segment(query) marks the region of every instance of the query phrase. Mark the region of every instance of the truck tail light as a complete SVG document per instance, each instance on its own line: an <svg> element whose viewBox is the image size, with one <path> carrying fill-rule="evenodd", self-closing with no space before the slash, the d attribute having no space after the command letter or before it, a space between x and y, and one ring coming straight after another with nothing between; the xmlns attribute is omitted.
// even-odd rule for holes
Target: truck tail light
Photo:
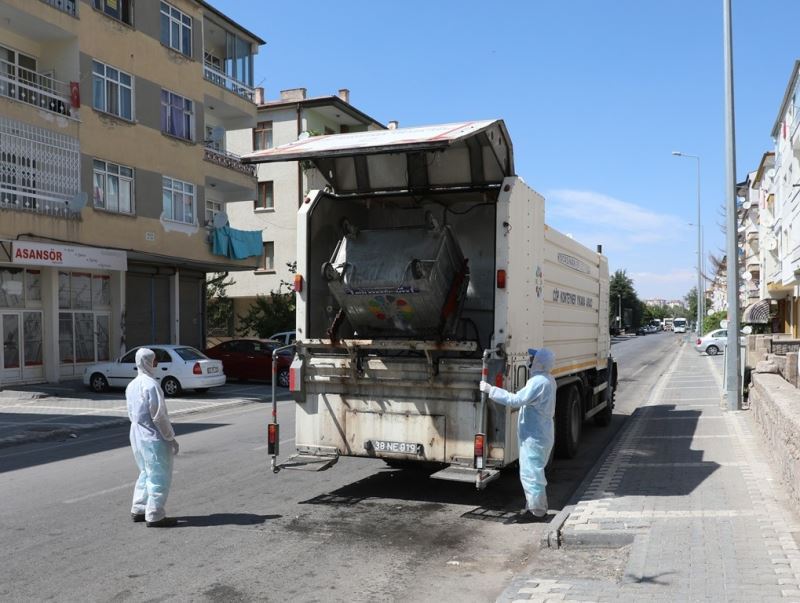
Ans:
<svg viewBox="0 0 800 603"><path fill-rule="evenodd" d="M268 451L267 451L269 455L277 455L279 447L279 425L276 423L269 423L267 432L268 440Z"/></svg>
<svg viewBox="0 0 800 603"><path fill-rule="evenodd" d="M200 375L202 374L202 370L201 366L199 362L195 362L192 371L194 375Z"/></svg>
<svg viewBox="0 0 800 603"><path fill-rule="evenodd" d="M485 434L480 433L475 435L474 444L474 467L477 469L484 469L485 445Z"/></svg>
<svg viewBox="0 0 800 603"><path fill-rule="evenodd" d="M301 293L303 289L303 276L299 274L295 274L294 279L294 291L297 293Z"/></svg>
<svg viewBox="0 0 800 603"><path fill-rule="evenodd" d="M498 269L496 276L496 283L498 289L506 289L506 271L503 269Z"/></svg>

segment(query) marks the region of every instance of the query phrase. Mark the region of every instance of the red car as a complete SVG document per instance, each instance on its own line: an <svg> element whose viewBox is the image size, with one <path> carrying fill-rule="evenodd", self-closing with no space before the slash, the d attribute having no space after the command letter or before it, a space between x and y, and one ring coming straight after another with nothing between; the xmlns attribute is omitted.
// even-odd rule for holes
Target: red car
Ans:
<svg viewBox="0 0 800 603"><path fill-rule="evenodd" d="M272 369L272 351L283 344L272 340L254 339L231 339L204 351L209 358L218 359L223 362L223 371L227 377L242 380L253 379L271 381ZM277 385L284 387L289 387L289 369L293 356L292 350L279 353L277 368Z"/></svg>

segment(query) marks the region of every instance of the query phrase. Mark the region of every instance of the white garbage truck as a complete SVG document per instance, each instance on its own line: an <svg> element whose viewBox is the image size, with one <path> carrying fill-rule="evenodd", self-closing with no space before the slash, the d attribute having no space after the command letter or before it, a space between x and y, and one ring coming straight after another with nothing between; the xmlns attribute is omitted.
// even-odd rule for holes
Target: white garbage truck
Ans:
<svg viewBox="0 0 800 603"><path fill-rule="evenodd" d="M610 353L607 258L545 224L545 199L515 174L511 141L502 119L312 137L245 157L250 163L296 161L321 182L300 204L297 223L296 354L290 370L290 391L294 399L296 455L279 464L277 407L268 431L273 471L283 468L326 469L343 456L376 458L395 466L424 463L438 470L430 477L486 485L518 457L517 410L494 404L478 391L481 378L513 391L527 383L528 348L549 347L556 355L556 455L575 456L586 420L607 426L611 420L617 371Z"/></svg>

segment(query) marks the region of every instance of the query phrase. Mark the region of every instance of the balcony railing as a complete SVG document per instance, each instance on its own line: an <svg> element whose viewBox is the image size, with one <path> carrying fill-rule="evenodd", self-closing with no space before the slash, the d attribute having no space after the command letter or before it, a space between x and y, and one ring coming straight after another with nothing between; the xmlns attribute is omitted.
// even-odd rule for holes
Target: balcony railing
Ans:
<svg viewBox="0 0 800 603"><path fill-rule="evenodd" d="M204 150L204 159L222 166L250 176L255 177L256 173L255 165L242 163L240 156L226 151L215 148L212 143L206 143Z"/></svg>
<svg viewBox="0 0 800 603"><path fill-rule="evenodd" d="M46 110L66 116L71 116L70 86L49 76L19 66L4 60L0 60L0 95L33 105Z"/></svg>
<svg viewBox="0 0 800 603"><path fill-rule="evenodd" d="M215 66L205 61L204 68L204 75L205 79L242 97L253 102L254 96L254 90L245 84L229 76L221 71Z"/></svg>
<svg viewBox="0 0 800 603"><path fill-rule="evenodd" d="M74 17L78 16L77 15L77 6L78 0L41 0L45 3L53 7Z"/></svg>
<svg viewBox="0 0 800 603"><path fill-rule="evenodd" d="M80 194L80 151L78 139L67 135L0 116L0 210L20 211L70 219L80 219L81 206L85 203Z"/></svg>

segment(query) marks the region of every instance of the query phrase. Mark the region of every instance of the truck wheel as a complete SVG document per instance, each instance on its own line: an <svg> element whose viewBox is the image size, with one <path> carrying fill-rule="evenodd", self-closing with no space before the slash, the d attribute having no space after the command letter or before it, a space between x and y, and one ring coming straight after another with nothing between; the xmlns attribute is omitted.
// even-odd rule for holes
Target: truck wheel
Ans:
<svg viewBox="0 0 800 603"><path fill-rule="evenodd" d="M582 428L583 414L578 387L573 383L557 393L557 399L555 419L555 448L556 456L563 458L574 458L577 453Z"/></svg>

